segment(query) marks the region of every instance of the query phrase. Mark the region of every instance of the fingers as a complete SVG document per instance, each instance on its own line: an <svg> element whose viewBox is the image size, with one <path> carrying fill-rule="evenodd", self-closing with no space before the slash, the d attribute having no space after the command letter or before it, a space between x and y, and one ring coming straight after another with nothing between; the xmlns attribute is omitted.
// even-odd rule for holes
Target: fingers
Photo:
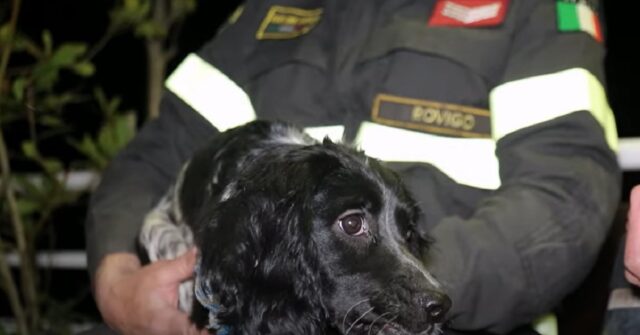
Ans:
<svg viewBox="0 0 640 335"><path fill-rule="evenodd" d="M129 266L124 267L125 271L121 271L120 262L104 262L100 285L96 285L96 295L103 299L96 299L99 308L105 322L120 333L125 334L155 334L159 335L192 334L205 334L195 328L187 315L177 309L178 291L178 285L183 281L193 275L193 271L197 258L197 254L195 248L177 258L169 261L161 261L140 267L136 260Z"/></svg>
<svg viewBox="0 0 640 335"><path fill-rule="evenodd" d="M634 187L631 193L630 202L630 206L627 225L627 235L625 251L625 275L628 281L635 285L640 286L640 185Z"/></svg>
<svg viewBox="0 0 640 335"><path fill-rule="evenodd" d="M628 282L636 286L640 286L640 277L636 276L634 273L629 270L626 270L625 273L625 277Z"/></svg>
<svg viewBox="0 0 640 335"><path fill-rule="evenodd" d="M210 332L206 329L199 330L193 323L188 334L191 335L210 335Z"/></svg>
<svg viewBox="0 0 640 335"><path fill-rule="evenodd" d="M192 248L184 254L172 260L157 262L152 264L158 272L158 280L159 280L165 283L179 283L192 277L193 277L194 269L197 258L197 248Z"/></svg>
<svg viewBox="0 0 640 335"><path fill-rule="evenodd" d="M166 314L162 322L162 323L167 326L160 330L163 334L198 335L206 335L210 333L206 329L200 330L193 324L185 313L180 312L176 311L172 311L170 314Z"/></svg>

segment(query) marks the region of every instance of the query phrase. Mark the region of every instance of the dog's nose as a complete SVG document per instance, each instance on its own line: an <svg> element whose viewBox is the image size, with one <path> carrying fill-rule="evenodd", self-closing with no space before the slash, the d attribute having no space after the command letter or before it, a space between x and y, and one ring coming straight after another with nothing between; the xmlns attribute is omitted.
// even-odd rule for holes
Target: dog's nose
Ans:
<svg viewBox="0 0 640 335"><path fill-rule="evenodd" d="M443 293L437 292L431 292L423 294L419 297L419 305L423 308L426 313L428 320L433 323L438 323L444 321L444 317L451 306L451 301L449 297Z"/></svg>

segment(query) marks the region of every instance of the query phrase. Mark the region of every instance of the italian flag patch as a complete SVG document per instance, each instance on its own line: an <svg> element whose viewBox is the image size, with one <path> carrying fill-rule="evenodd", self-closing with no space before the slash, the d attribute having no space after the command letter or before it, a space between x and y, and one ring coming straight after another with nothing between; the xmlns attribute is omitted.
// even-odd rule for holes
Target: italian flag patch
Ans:
<svg viewBox="0 0 640 335"><path fill-rule="evenodd" d="M569 32L582 31L587 33L594 37L598 42L602 42L603 38L600 23L596 14L592 8L584 1L580 0L576 1L571 1L565 0L563 1L558 1L557 4L558 29L563 32Z"/></svg>

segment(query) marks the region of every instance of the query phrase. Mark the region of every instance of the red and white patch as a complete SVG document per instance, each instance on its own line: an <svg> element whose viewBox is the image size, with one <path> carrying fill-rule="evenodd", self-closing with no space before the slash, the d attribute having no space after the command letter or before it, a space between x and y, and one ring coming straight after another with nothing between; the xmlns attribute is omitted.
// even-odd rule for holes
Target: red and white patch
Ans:
<svg viewBox="0 0 640 335"><path fill-rule="evenodd" d="M438 0L428 23L429 26L447 26L470 27L494 26L501 24L504 20L508 3L508 0Z"/></svg>

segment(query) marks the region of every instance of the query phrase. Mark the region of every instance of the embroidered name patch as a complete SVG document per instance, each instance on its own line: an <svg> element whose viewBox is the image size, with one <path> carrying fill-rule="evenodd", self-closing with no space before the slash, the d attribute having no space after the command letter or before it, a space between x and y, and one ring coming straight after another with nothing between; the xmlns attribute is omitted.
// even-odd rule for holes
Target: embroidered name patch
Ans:
<svg viewBox="0 0 640 335"><path fill-rule="evenodd" d="M603 36L599 19L590 2L583 0L561 0L557 2L557 14L558 30L562 32L574 32L579 31L586 32L599 42L603 42Z"/></svg>
<svg viewBox="0 0 640 335"><path fill-rule="evenodd" d="M437 135L467 138L491 138L491 122L489 110L460 105L402 97L385 94L377 94L372 109L372 120L378 123L396 127L420 131Z"/></svg>
<svg viewBox="0 0 640 335"><path fill-rule="evenodd" d="M504 20L508 3L508 0L438 0L428 23L429 26L447 26L470 27L495 26L501 24Z"/></svg>
<svg viewBox="0 0 640 335"><path fill-rule="evenodd" d="M305 9L281 6L272 6L269 10L266 16L262 22L256 34L256 39L285 39L294 38L306 34L316 26L320 19L323 11L322 8L314 9Z"/></svg>

